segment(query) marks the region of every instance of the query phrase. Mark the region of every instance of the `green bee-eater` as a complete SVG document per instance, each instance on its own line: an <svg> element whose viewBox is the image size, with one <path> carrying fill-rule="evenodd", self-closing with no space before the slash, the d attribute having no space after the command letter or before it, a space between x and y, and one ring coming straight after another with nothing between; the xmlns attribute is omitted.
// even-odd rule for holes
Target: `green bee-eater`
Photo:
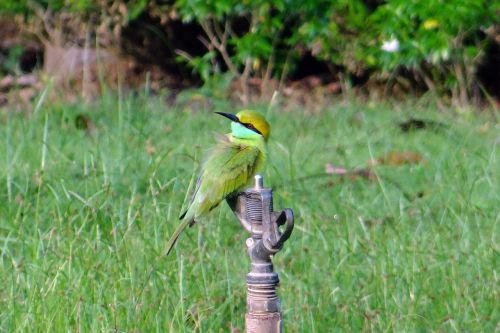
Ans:
<svg viewBox="0 0 500 333"><path fill-rule="evenodd" d="M167 246L167 255L170 253L180 234L188 225L192 227L196 220L209 212L227 197L235 194L251 184L254 175L261 169L266 157L266 143L270 134L270 125L261 114L250 110L242 110L235 115L221 112L217 113L231 120L231 133L222 136L216 146L211 150L202 166L195 190L188 208L180 217L182 221L175 231Z"/></svg>

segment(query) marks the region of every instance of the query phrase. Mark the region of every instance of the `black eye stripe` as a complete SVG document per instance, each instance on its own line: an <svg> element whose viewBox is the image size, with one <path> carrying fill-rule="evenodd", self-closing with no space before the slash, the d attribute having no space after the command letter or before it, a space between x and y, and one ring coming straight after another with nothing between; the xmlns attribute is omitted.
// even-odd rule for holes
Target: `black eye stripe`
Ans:
<svg viewBox="0 0 500 333"><path fill-rule="evenodd" d="M261 135L263 134L257 129L256 129L254 125L250 123L240 123L243 125L247 128Z"/></svg>

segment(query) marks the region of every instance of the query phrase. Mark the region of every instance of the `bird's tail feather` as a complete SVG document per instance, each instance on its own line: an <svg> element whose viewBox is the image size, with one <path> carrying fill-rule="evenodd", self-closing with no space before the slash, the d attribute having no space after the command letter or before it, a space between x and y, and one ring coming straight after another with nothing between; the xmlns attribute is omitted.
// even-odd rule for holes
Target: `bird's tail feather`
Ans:
<svg viewBox="0 0 500 333"><path fill-rule="evenodd" d="M180 235L185 228L194 221L192 218L190 219L183 219L172 235L166 247L166 255L168 256L172 250L176 243Z"/></svg>

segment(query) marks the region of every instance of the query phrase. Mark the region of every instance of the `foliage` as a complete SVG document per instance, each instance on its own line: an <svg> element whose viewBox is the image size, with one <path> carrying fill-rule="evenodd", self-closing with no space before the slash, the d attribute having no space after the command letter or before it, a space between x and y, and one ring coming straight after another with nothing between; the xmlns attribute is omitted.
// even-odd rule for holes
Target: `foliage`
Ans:
<svg viewBox="0 0 500 333"><path fill-rule="evenodd" d="M351 0L328 1L324 0L280 0L271 2L259 0L238 1L234 0L178 0L169 2L140 0L115 2L79 0L28 1L5 0L0 7L0 12L16 12L29 13L34 4L54 11L66 10L99 22L114 22L106 25L113 30L126 24L144 13L166 20L174 19L179 16L185 22L194 23L202 27L205 36L199 36L205 48L196 54L189 54L184 50L177 50L179 61L187 62L204 81L223 72L228 72L241 82L244 93L248 93L248 80L252 77L262 78L265 84L273 77L277 79L288 76L306 52L319 60L326 62L332 73L340 78L371 75L375 79L387 80L395 76L405 74L415 81L439 93L450 93L463 99L469 99L477 90L476 70L488 45L494 42L494 37L487 35L499 22L500 0L420 0L416 1L396 0L381 1Z"/></svg>
<svg viewBox="0 0 500 333"><path fill-rule="evenodd" d="M120 29L144 12L147 6L147 0L136 0L132 1L120 0L111 2L103 0L98 1L86 0L5 0L0 3L0 15L15 15L23 33L36 36L44 42L48 41L61 46L65 44L77 44L89 37L100 37L99 43L103 43L107 46L114 46L119 43L112 41L119 38Z"/></svg>
<svg viewBox="0 0 500 333"><path fill-rule="evenodd" d="M36 1L26 0L4 0L0 6L0 14L4 13L17 14L21 14L28 15L33 14L33 7L38 6L44 8L49 8L54 11L57 11L65 8L75 12L83 13L91 9L92 2L87 0L71 0L67 1L61 0L40 0Z"/></svg>
<svg viewBox="0 0 500 333"><path fill-rule="evenodd" d="M99 1L85 0L3 0L0 6L0 13L15 14L34 15L35 13L34 8L41 8L52 11L68 11L77 15L85 16L99 14L103 11L105 15L109 15L112 11L112 7L120 7L121 11L126 13L126 16L130 19L136 18L140 13L144 11L147 5L147 0L119 1L110 2L102 0Z"/></svg>
<svg viewBox="0 0 500 333"><path fill-rule="evenodd" d="M245 274L250 270L244 246L246 235L225 204L182 236L173 256L166 258L161 254L177 222L188 185L205 149L213 145L213 132L225 132L230 125L223 118L198 109L182 111L143 95L128 97L107 95L89 105L48 103L43 94L33 105L35 112L0 112L0 151L4 152L0 164L0 332L217 332L243 329L245 304ZM284 312L284 327L287 332L365 332L495 332L500 317L498 276L499 194L498 122L487 113L436 112L434 106L416 107L422 100L393 107L352 101L343 106L337 103L317 115L301 110L267 113L274 130L269 145L270 158L264 174L266 184L274 188L274 207L292 207L296 215L296 228L286 246L274 259L282 283L279 290ZM323 172L327 163L352 169L391 151L418 151L427 163L377 166L375 180L341 178ZM441 123L439 127L401 133L397 124L413 114ZM222 105L213 111L234 111Z"/></svg>
<svg viewBox="0 0 500 333"><path fill-rule="evenodd" d="M381 6L375 11L370 19L376 30L381 31L381 37L387 40L392 38L399 41L400 45L398 52L385 52L379 48L371 50L375 66L379 69L388 72L403 68L411 70L432 86L432 82L443 86L462 99L467 99L474 95L474 91L477 87L475 73L477 66L482 58L486 45L493 41L486 38L486 30L498 22L498 16L500 8L500 2L485 0L461 0L441 1L437 0L412 2L400 0L394 0L385 5Z"/></svg>
<svg viewBox="0 0 500 333"><path fill-rule="evenodd" d="M24 49L20 46L16 46L7 51L7 54L3 57L0 53L0 74L18 74L21 72L19 67L20 63L20 58Z"/></svg>
<svg viewBox="0 0 500 333"><path fill-rule="evenodd" d="M341 68L347 74L360 75L367 72L375 72L375 77L382 78L403 69L410 71L432 89L437 84L449 89L457 88L468 97L472 94L475 69L488 43L493 42L487 39L485 31L498 21L500 2L486 0L416 1L392 0L370 7L368 2L360 0L324 1L320 0L306 1L280 1L271 3L263 1L200 1L178 0L176 4L185 20L195 20L207 26L207 45L213 46L212 41L227 39L228 48L208 47L207 53L192 62L195 68L207 75L210 63L219 56L215 51L226 52L230 55L221 57L227 62L227 58L234 64L228 67L241 68L250 63L257 74L263 63L268 65L263 69L273 68L273 76L278 76L290 59L298 59L305 50L334 67ZM241 20L246 21L248 28L244 32L234 33L232 27ZM392 49L384 46L392 41ZM220 32L219 36L210 29Z"/></svg>

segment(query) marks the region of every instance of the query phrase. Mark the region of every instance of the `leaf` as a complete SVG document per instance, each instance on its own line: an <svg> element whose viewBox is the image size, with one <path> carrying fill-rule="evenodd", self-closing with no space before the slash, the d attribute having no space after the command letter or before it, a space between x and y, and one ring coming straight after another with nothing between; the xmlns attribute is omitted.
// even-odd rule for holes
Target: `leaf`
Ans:
<svg viewBox="0 0 500 333"><path fill-rule="evenodd" d="M423 28L426 30L430 30L438 28L440 24L438 20L436 19L427 19L427 20L423 22Z"/></svg>
<svg viewBox="0 0 500 333"><path fill-rule="evenodd" d="M370 180L375 180L376 178L374 174L371 169L367 168L357 168L350 170L346 168L342 167L337 167L329 163L325 163L325 173L329 175L338 175L343 178L347 178L351 180L354 180L361 177L362 178Z"/></svg>
<svg viewBox="0 0 500 333"><path fill-rule="evenodd" d="M383 156L372 160L368 161L368 165L371 166L380 165L397 166L405 164L421 164L426 162L421 155L415 152L409 151L404 151L402 152L390 152Z"/></svg>
<svg viewBox="0 0 500 333"><path fill-rule="evenodd" d="M398 124L398 125L403 132L407 132L409 131L430 128L435 129L440 128L444 126L444 124L435 121L422 119L412 118L409 119Z"/></svg>

